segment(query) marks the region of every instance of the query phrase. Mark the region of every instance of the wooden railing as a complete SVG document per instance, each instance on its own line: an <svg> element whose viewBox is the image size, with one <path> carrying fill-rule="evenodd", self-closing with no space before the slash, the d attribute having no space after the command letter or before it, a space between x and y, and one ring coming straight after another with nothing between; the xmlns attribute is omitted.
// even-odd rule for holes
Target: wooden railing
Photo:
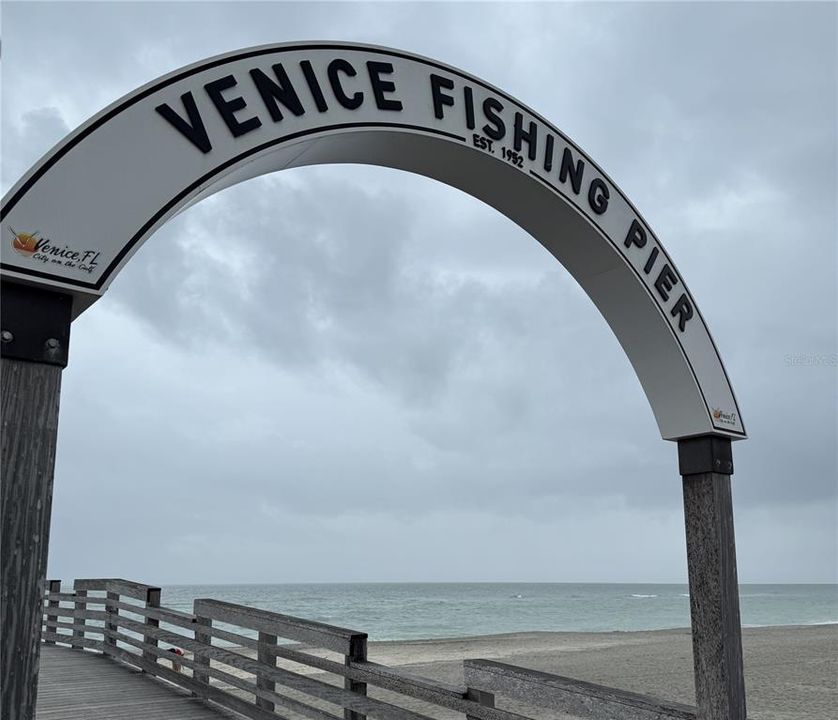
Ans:
<svg viewBox="0 0 838 720"><path fill-rule="evenodd" d="M101 653L163 679L199 697L256 720L299 717L320 720L433 720L441 709L475 720L526 720L533 717L552 717L539 709L604 720L695 720L695 708L645 696L486 660L464 660L464 687L424 678L368 660L366 633L211 599L195 599L192 614L161 607L161 588L119 579L76 579L72 592L61 592L61 581L49 581L45 600L42 642ZM375 697L368 696L368 686L379 688ZM407 698L413 707L402 707Z"/></svg>

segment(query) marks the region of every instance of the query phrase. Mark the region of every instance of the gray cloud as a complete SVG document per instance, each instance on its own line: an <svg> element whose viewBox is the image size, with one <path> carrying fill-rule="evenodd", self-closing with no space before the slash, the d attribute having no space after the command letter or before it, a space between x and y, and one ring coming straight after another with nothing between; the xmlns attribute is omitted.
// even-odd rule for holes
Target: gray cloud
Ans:
<svg viewBox="0 0 838 720"><path fill-rule="evenodd" d="M351 166L297 169L246 183L212 197L174 219L142 248L100 302L76 321L63 393L50 569L59 575L134 574L154 581L434 579L681 580L685 570L675 446L661 441L638 381L607 326L566 272L531 238L483 204L431 181L387 170ZM4 189L68 130L125 92L183 64L242 46L286 40L332 38L378 43L423 53L473 72L522 99L577 140L625 190L655 228L689 282L724 356L752 438L734 447L740 576L746 580L835 579L836 497L836 11L834 5L536 4L57 4L5 4L2 180ZM351 530L366 549L368 570L344 571L334 556ZM95 538L104 529L122 540L105 548ZM34 28L42 35L38 54L26 52ZM765 547L776 548L772 567L762 554ZM200 10L200 31L189 29Z"/></svg>

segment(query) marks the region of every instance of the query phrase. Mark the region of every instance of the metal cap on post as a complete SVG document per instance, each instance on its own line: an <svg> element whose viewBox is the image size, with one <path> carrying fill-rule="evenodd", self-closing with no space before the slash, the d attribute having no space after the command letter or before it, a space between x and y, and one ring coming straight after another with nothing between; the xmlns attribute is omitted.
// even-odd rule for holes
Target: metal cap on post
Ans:
<svg viewBox="0 0 838 720"><path fill-rule="evenodd" d="M678 441L679 471L682 476L692 475L713 472L731 476L734 472L732 454L732 444L730 438L717 436L701 436Z"/></svg>
<svg viewBox="0 0 838 720"><path fill-rule="evenodd" d="M65 294L52 292L26 285L5 281L0 282L0 352L4 358L54 365L63 368L67 366L72 308L72 297Z"/></svg>

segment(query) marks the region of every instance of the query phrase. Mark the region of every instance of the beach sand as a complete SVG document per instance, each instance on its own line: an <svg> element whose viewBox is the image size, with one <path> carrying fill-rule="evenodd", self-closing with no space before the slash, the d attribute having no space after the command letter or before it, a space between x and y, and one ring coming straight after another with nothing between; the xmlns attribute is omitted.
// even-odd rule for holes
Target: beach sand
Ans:
<svg viewBox="0 0 838 720"><path fill-rule="evenodd" d="M468 658L488 659L695 705L691 637L689 629L640 632L584 633L526 633L462 639L383 643L370 643L368 658L379 663L402 667L412 673L455 683L462 682L462 660ZM749 718L768 720L835 720L838 716L838 624L797 627L744 628L743 645L748 713Z"/></svg>
<svg viewBox="0 0 838 720"><path fill-rule="evenodd" d="M688 629L642 632L570 633L534 632L452 639L385 642L370 642L368 660L393 667L400 667L411 674L456 684L462 684L462 660L469 658L493 660L694 705L694 690L691 637ZM836 720L838 709L838 625L748 628L743 630L743 639L748 715L756 720ZM371 687L369 695L417 711L431 713L431 708L426 704ZM498 706L537 718L561 718L554 712L533 712L531 708L499 699ZM463 714L434 708L432 717L462 720ZM337 678L312 670L306 674L326 680ZM280 660L280 666L300 668Z"/></svg>

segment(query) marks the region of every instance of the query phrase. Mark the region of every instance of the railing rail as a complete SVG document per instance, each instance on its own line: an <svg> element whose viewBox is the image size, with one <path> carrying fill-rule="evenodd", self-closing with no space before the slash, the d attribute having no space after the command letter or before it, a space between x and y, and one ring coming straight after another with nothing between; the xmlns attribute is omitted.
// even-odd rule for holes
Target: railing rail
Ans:
<svg viewBox="0 0 838 720"><path fill-rule="evenodd" d="M179 686L199 697L256 720L273 720L289 716L328 720L432 720L440 707L474 720L528 720L532 716L520 714L520 704L600 720L695 720L695 708L641 695L485 660L464 660L465 686L453 685L417 676L368 660L366 633L212 599L195 599L192 613L161 607L161 588L116 578L75 580L72 592L62 592L60 581L48 581L41 640L99 652ZM399 706L407 698L420 702L420 711ZM368 686L381 689L371 698Z"/></svg>

